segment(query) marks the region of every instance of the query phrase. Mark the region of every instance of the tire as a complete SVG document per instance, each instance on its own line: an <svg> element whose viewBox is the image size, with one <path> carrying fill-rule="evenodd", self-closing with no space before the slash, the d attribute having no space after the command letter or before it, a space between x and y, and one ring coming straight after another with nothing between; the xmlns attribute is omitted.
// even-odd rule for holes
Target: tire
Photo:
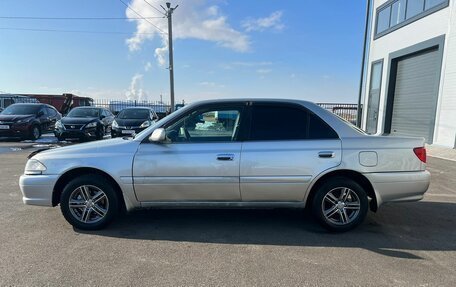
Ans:
<svg viewBox="0 0 456 287"><path fill-rule="evenodd" d="M104 136L105 133L104 128L105 127L101 127L97 130L96 139L97 140L102 140Z"/></svg>
<svg viewBox="0 0 456 287"><path fill-rule="evenodd" d="M64 188L61 197L60 205L62 214L69 223L75 228L83 230L97 230L102 229L112 222L119 212L119 198L112 185L107 179L102 176L94 175L82 175L69 182ZM73 206L70 209L70 200Z"/></svg>
<svg viewBox="0 0 456 287"><path fill-rule="evenodd" d="M29 135L29 139L34 140L36 140L40 138L41 134L41 130L39 126L38 125L34 125L30 128Z"/></svg>
<svg viewBox="0 0 456 287"><path fill-rule="evenodd" d="M335 177L320 186L316 192L311 203L312 213L315 219L325 228L333 232L345 232L354 228L363 222L368 212L368 200L366 192L358 183L351 179L343 177Z"/></svg>

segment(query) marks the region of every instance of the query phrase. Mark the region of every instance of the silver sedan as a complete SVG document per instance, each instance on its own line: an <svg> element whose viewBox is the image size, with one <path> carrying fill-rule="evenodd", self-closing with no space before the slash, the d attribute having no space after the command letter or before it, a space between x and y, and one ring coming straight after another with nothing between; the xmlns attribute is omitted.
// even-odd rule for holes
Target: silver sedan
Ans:
<svg viewBox="0 0 456 287"><path fill-rule="evenodd" d="M230 207L235 208L309 208L322 225L332 231L348 231L363 222L368 210L375 211L384 203L421 200L429 185L430 175L426 168L426 154L423 138L370 136L331 113L310 102L295 100L251 99L200 102L186 106L135 136L82 144L44 151L35 155L28 161L20 181L24 204L47 206L59 205L66 220L76 228L93 230L105 227L123 210L129 211L140 208Z"/></svg>

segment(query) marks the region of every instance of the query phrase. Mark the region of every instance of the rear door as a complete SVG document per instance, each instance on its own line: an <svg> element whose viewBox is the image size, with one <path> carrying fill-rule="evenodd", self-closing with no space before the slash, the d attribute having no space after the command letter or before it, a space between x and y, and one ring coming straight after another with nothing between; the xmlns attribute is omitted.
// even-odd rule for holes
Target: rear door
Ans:
<svg viewBox="0 0 456 287"><path fill-rule="evenodd" d="M340 164L341 160L341 142L336 132L317 116L298 104L254 103L250 109L250 132L242 146L240 172L240 188L243 201L302 201L305 193L312 179L323 171Z"/></svg>

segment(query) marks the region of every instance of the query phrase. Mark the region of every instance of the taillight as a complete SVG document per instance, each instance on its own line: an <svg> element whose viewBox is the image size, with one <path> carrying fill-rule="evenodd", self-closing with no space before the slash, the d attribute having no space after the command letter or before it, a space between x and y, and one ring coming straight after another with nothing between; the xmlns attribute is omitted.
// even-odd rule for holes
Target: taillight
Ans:
<svg viewBox="0 0 456 287"><path fill-rule="evenodd" d="M416 147L418 148L414 148L413 150L416 156L424 163L426 163L426 151L425 147Z"/></svg>

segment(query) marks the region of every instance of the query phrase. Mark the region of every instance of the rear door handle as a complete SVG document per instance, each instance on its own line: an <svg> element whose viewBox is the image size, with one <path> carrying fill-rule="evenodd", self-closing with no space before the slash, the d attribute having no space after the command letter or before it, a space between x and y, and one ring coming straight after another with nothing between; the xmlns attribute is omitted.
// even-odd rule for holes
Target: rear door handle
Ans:
<svg viewBox="0 0 456 287"><path fill-rule="evenodd" d="M332 151L320 151L318 154L319 157L322 158L331 158L335 157L335 153Z"/></svg>
<svg viewBox="0 0 456 287"><path fill-rule="evenodd" d="M234 158L234 154L218 154L217 156L217 160L224 161L232 161Z"/></svg>

